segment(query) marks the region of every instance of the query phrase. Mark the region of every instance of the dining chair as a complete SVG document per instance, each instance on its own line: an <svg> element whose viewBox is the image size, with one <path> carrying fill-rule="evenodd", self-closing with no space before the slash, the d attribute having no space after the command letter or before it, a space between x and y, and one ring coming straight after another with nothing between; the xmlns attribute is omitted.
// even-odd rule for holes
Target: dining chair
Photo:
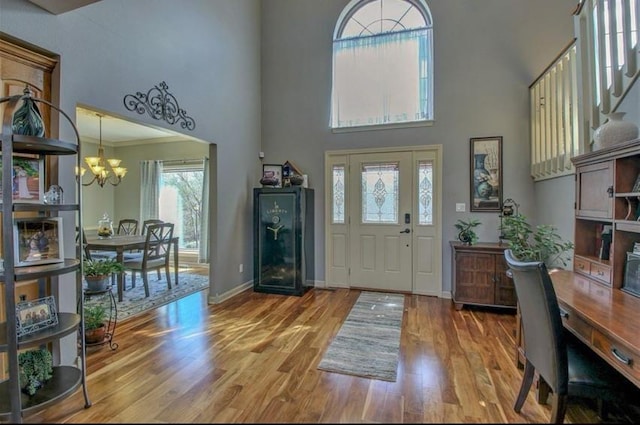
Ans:
<svg viewBox="0 0 640 425"><path fill-rule="evenodd" d="M160 270L164 268L168 287L171 290L171 280L169 267L170 253L173 235L174 223L157 223L151 224L147 227L144 247L141 253L136 256L131 256L124 259L124 269L132 271L132 285L135 285L136 272L140 272L142 276L145 290L145 297L149 297L149 286L147 274L149 271L156 270L159 276Z"/></svg>
<svg viewBox="0 0 640 425"><path fill-rule="evenodd" d="M147 230L150 225L155 224L164 223L164 221L159 219L148 219L143 221L141 232L142 235L145 235Z"/></svg>
<svg viewBox="0 0 640 425"><path fill-rule="evenodd" d="M550 276L544 262L526 262L517 260L510 249L505 249L504 254L508 268L507 273L513 280L519 305L523 330L525 364L522 382L514 407L515 412L520 413L531 387L535 371L547 383L552 392L552 406L550 423L563 423L569 397L580 397L597 399L600 417L604 420L607 415L607 404L611 401L620 400L630 388L630 383L618 372L568 331L564 329L560 309Z"/></svg>
<svg viewBox="0 0 640 425"><path fill-rule="evenodd" d="M164 221L160 219L148 219L143 221L143 223L141 231L141 235L145 235L148 227L153 224L164 223ZM158 268L157 273L157 278L160 279L161 277L160 271Z"/></svg>
<svg viewBox="0 0 640 425"><path fill-rule="evenodd" d="M138 219L121 219L118 225L117 234L122 235L136 235L138 226Z"/></svg>

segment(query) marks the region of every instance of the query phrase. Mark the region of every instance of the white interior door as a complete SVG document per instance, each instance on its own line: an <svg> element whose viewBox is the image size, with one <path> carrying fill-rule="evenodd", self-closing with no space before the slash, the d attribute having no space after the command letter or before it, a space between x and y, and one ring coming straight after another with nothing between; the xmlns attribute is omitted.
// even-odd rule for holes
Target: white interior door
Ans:
<svg viewBox="0 0 640 425"><path fill-rule="evenodd" d="M349 219L350 271L349 280L352 287L411 292L413 288L412 275L413 256L412 243L413 204L412 199L412 152L394 152L355 154L349 156L349 191L351 195Z"/></svg>

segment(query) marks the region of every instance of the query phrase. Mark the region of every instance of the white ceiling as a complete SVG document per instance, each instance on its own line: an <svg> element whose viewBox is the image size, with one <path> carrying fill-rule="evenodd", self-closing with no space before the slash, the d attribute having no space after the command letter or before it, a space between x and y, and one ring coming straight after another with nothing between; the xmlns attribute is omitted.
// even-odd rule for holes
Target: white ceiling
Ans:
<svg viewBox="0 0 640 425"><path fill-rule="evenodd" d="M102 115L102 140L105 145L112 145L116 144L125 145L151 143L157 142L161 139L176 138L179 134L164 130L136 123L80 107L76 107L76 126L82 139L91 138L98 142L100 135L100 120L99 115Z"/></svg>

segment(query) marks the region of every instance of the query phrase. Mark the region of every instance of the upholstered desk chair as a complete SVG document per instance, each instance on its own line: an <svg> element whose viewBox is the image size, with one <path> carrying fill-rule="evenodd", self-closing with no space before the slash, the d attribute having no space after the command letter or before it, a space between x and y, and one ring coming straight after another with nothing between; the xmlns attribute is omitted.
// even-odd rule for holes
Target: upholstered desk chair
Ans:
<svg viewBox="0 0 640 425"><path fill-rule="evenodd" d="M138 220L134 219L120 219L117 230L117 234L122 235L136 235L138 226Z"/></svg>
<svg viewBox="0 0 640 425"><path fill-rule="evenodd" d="M515 405L514 410L519 413L526 399L532 384L536 370L552 390L552 402L551 423L563 423L569 397L584 397L598 399L601 419L606 419L606 402L620 399L624 394L624 390L629 382L588 347L564 329L559 306L550 276L544 262L522 262L517 260L510 249L506 249L504 254L508 268L507 274L513 278L519 304L524 337L524 354L526 358L523 379Z"/></svg>
<svg viewBox="0 0 640 425"><path fill-rule="evenodd" d="M136 255L132 254L124 260L124 269L132 271L132 285L135 286L136 272L141 272L145 290L145 296L149 298L149 287L147 273L152 270L157 270L159 276L161 268L164 268L167 281L168 288L171 289L171 282L169 266L170 255L170 250L172 242L174 225L173 223L160 223L149 225L146 230L146 235L144 248L142 252Z"/></svg>

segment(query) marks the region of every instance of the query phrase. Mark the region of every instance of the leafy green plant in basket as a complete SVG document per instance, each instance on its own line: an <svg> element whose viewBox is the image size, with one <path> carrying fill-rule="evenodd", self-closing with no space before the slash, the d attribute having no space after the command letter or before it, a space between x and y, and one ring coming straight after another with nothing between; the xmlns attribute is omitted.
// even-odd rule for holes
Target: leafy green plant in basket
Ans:
<svg viewBox="0 0 640 425"><path fill-rule="evenodd" d="M19 378L23 392L29 395L34 395L38 389L48 380L52 378L53 369L52 362L52 355L48 350L44 349L32 350L22 352L18 355L19 373Z"/></svg>
<svg viewBox="0 0 640 425"><path fill-rule="evenodd" d="M85 259L83 262L83 274L87 283L87 289L90 291L102 291L107 289L110 276L114 273L122 272L124 269L123 265L114 259L100 259L102 260Z"/></svg>
<svg viewBox="0 0 640 425"><path fill-rule="evenodd" d="M454 225L459 232L458 235L458 239L462 242L466 244L471 245L475 244L478 240L478 236L473 229L481 224L480 220L474 219L470 219L467 221L460 219Z"/></svg>
<svg viewBox="0 0 640 425"><path fill-rule="evenodd" d="M93 305L84 305L84 320L85 342L90 343L98 343L103 341L105 337L106 329L105 321L106 317L106 308L101 304L97 304Z"/></svg>
<svg viewBox="0 0 640 425"><path fill-rule="evenodd" d="M555 227L550 225L539 225L534 229L527 220L527 217L521 214L505 217L502 228L503 235L508 241L508 246L512 251L515 257L522 261L542 261L550 268L556 266L560 263L565 267L569 258L569 252L574 246L572 242L563 240L557 233Z"/></svg>

